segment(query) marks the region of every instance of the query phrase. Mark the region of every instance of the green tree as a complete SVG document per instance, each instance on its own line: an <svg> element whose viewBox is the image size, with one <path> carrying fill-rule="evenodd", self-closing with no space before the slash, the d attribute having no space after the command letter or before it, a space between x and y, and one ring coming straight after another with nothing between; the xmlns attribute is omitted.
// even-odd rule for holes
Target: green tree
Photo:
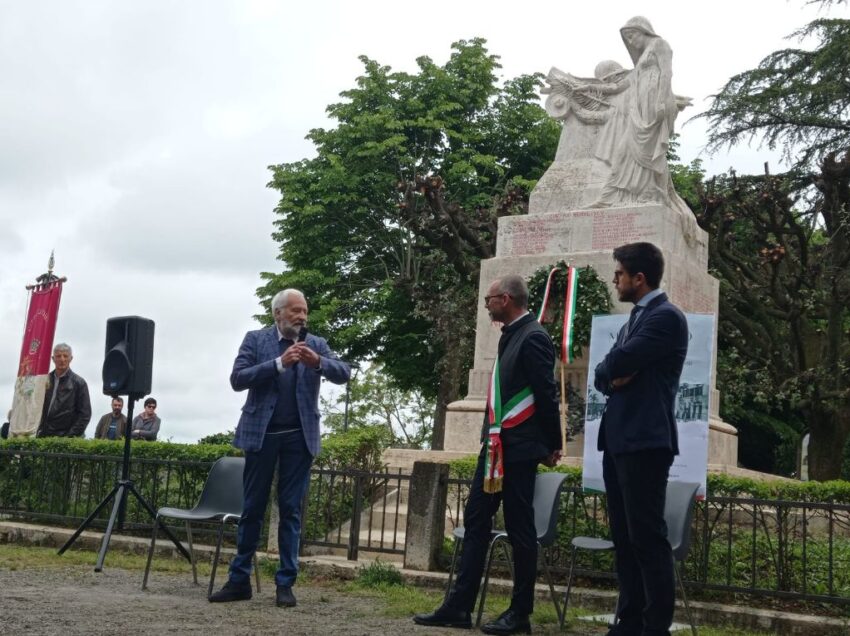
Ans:
<svg viewBox="0 0 850 636"><path fill-rule="evenodd" d="M497 217L526 212L528 192L554 157L560 128L538 104L539 75L526 75L497 83L498 57L487 52L483 39L455 42L448 62L440 67L427 57L417 59L418 73L397 72L363 56L364 72L352 89L341 93L343 100L327 107L335 127L312 130L308 137L316 146L316 157L272 167L271 187L281 192L274 235L285 271L262 274L265 284L257 292L264 302L283 287L300 287L310 300L310 323L349 358L377 362L400 390L417 391L435 402L433 447L442 448L445 407L464 393L473 350L479 261L494 255Z"/></svg>
<svg viewBox="0 0 850 636"><path fill-rule="evenodd" d="M810 23L789 36L800 41L810 37L818 43L813 49L789 48L773 52L762 60L757 68L734 75L714 98L708 111L700 116L709 120L709 149L717 149L756 139L762 140L768 148L781 150L786 158L801 164L815 164L828 154L846 150L850 127L850 20L823 18ZM818 2L824 5L835 4L832 0Z"/></svg>
<svg viewBox="0 0 850 636"><path fill-rule="evenodd" d="M381 427L386 431L390 446L414 448L429 448L433 429L434 402L415 390L403 390L397 387L378 365L370 365L365 371L355 372L347 388L347 393L339 393L333 401L322 397L322 422L332 432L365 427Z"/></svg>
<svg viewBox="0 0 850 636"><path fill-rule="evenodd" d="M812 49L788 48L771 53L755 68L731 77L703 116L709 121L709 149L717 149L757 138L795 164L795 169L787 174L755 176L720 175L703 190L697 219L710 237L710 268L721 281L719 373L728 404L727 412L742 413L753 406L768 415L792 419L799 413L810 433L810 474L818 480L839 477L842 447L850 435L850 391L848 373L850 366L850 294L848 229L850 166L848 135L850 131L850 20L821 18L797 31L790 37L814 43ZM816 4L829 5L842 3L826 0Z"/></svg>
<svg viewBox="0 0 850 636"><path fill-rule="evenodd" d="M749 176L725 175L714 178L705 189L699 223L709 233L710 267L721 282L719 370L729 408L734 410L754 406L769 415L800 413L810 434L810 475L816 479L831 479L840 476L842 450L850 434L850 203L850 152L840 159L828 154L817 173L799 172L776 176Z"/></svg>

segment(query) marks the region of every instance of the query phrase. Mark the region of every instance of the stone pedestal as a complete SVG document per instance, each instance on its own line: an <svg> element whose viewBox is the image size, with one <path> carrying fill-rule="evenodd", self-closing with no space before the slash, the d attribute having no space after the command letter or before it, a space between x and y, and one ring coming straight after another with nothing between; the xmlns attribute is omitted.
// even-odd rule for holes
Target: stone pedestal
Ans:
<svg viewBox="0 0 850 636"><path fill-rule="evenodd" d="M612 249L622 244L637 241L649 241L658 246L664 254L667 269L661 285L672 301L685 312L718 314L719 282L707 273L708 259L707 237L690 213L662 205L654 205L601 209L553 209L556 196L551 187L544 195L532 196L532 205L529 215L501 218L499 222L496 257L482 261L479 290L482 298L491 281L506 274L517 274L527 277L539 269L564 260L578 267L592 266L602 279L608 281L614 299ZM448 405L445 450L478 452L488 382L500 335L499 327L491 323L485 308L478 302L474 364L469 376L469 392L465 399ZM719 395L716 389L716 335L715 331L715 359L712 364L709 463L735 465L737 461L737 441L735 429L721 421L718 414ZM567 368L567 380L583 391L586 385L587 361L579 359ZM614 312L628 313L632 306L615 301Z"/></svg>

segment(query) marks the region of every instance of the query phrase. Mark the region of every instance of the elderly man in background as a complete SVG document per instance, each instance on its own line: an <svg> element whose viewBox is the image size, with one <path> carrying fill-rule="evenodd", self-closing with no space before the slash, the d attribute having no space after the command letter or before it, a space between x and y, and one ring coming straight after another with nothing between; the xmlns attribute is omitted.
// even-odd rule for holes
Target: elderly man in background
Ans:
<svg viewBox="0 0 850 636"><path fill-rule="evenodd" d="M232 388L237 391L249 390L236 431L234 445L244 450L245 464L243 483L244 501L243 513L239 523L236 556L231 562L228 581L221 590L210 596L209 602L227 602L251 599L252 595L250 580L252 561L260 536L275 469L279 471L277 493L279 509L278 543L280 564L275 576L277 607L292 607L297 604L292 588L297 576L302 502L308 484L310 467L320 448L319 410L318 405L321 377L338 385L349 381L350 367L336 356L324 339L306 332L308 308L303 292L288 288L274 296L271 305L275 325L246 333L239 350L230 378Z"/></svg>
<svg viewBox="0 0 850 636"><path fill-rule="evenodd" d="M91 405L86 381L69 368L73 358L72 349L68 344L60 343L54 347L52 357L55 369L49 374L41 420L37 432L37 437L82 437L91 418Z"/></svg>

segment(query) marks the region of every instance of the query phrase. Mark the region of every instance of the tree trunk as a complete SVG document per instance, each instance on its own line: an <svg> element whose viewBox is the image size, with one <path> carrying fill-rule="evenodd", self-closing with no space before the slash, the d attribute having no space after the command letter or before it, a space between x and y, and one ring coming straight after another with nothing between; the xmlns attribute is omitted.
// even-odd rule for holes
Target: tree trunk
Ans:
<svg viewBox="0 0 850 636"><path fill-rule="evenodd" d="M441 381L440 392L437 397L433 422L434 422L432 435L431 450L443 450L444 448L446 413L448 402L442 397L442 383Z"/></svg>
<svg viewBox="0 0 850 636"><path fill-rule="evenodd" d="M808 450L809 479L819 481L840 479L845 445L850 435L850 413L843 412L816 412L807 418L810 424L810 437Z"/></svg>

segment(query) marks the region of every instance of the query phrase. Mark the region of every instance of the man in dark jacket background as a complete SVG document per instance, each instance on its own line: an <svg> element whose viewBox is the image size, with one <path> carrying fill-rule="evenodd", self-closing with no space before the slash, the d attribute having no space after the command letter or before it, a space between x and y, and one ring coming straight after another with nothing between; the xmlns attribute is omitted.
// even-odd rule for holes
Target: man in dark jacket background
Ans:
<svg viewBox="0 0 850 636"><path fill-rule="evenodd" d="M491 319L503 324L498 350L498 365L491 380L491 390L482 435L483 444L464 514L465 533L457 579L445 603L433 613L416 615L413 621L420 625L471 628L471 611L475 604L491 536L492 518L504 500L505 525L512 547L514 567L514 587L510 607L494 621L481 627L484 633L502 635L531 632L529 618L532 612L537 563L537 538L534 520L533 499L538 464L554 465L560 458L562 441L554 375L555 351L551 338L527 309L528 291L524 279L516 274L496 279L490 286L484 301ZM494 437L494 429L498 430L502 471L497 468L495 480L490 469L488 439ZM498 410L491 407L493 396L500 397Z"/></svg>
<svg viewBox="0 0 850 636"><path fill-rule="evenodd" d="M60 342L54 347L52 357L54 364L54 370L50 372L47 385L41 421L37 431L37 437L82 437L91 418L91 408L88 388L85 380L70 369L70 364L73 359L71 346Z"/></svg>
<svg viewBox="0 0 850 636"><path fill-rule="evenodd" d="M664 269L664 261L660 250L652 243L632 243L616 248L613 253L616 263L613 281L620 301L635 303L628 322L621 330L614 345L595 371L595 387L607 396L598 438L598 449L603 451L603 471L612 537L615 544L616 568L620 592L616 625L608 634L619 636L652 636L669 635L674 603L674 564L664 516L667 482L673 457L679 453L674 404L688 345L688 326L683 314L659 288Z"/></svg>
<svg viewBox="0 0 850 636"><path fill-rule="evenodd" d="M112 411L102 416L97 424L95 434L95 439L119 440L124 438L127 424L126 417L123 413L123 398L119 396L114 396L111 401Z"/></svg>

